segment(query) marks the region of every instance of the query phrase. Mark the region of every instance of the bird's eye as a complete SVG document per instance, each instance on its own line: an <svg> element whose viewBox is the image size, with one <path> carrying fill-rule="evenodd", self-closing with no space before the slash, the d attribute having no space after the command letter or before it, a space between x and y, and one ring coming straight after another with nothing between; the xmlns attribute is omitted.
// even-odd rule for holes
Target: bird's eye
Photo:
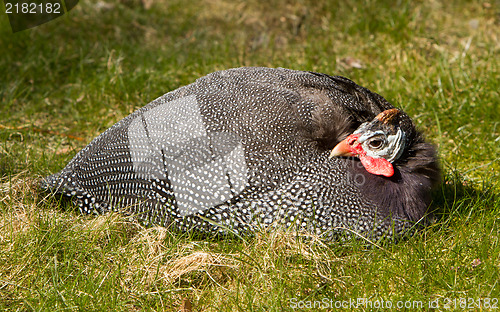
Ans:
<svg viewBox="0 0 500 312"><path fill-rule="evenodd" d="M377 149L381 147L382 147L383 143L383 140L379 139L374 139L369 142L369 146L372 148Z"/></svg>

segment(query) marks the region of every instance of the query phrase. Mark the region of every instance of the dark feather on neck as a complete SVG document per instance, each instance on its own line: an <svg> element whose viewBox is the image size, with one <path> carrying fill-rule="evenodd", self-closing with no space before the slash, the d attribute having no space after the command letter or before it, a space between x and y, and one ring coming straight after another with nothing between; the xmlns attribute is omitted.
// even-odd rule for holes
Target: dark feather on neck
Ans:
<svg viewBox="0 0 500 312"><path fill-rule="evenodd" d="M418 137L413 143L394 165L395 172L393 176L389 178L368 173L362 166L353 166L354 170L365 176L365 183L360 186L361 192L374 202L380 207L380 213L385 217L399 218L409 220L415 222L420 220L425 214L430 204L431 200L430 194L432 189L440 180L440 170L435 148L431 144L423 142L419 134Z"/></svg>
<svg viewBox="0 0 500 312"><path fill-rule="evenodd" d="M360 123L355 121L352 117L345 114L330 112L326 112L317 110L312 114L313 124L313 130L310 134L312 140L316 142L319 150L332 150L337 144L343 140L357 128Z"/></svg>

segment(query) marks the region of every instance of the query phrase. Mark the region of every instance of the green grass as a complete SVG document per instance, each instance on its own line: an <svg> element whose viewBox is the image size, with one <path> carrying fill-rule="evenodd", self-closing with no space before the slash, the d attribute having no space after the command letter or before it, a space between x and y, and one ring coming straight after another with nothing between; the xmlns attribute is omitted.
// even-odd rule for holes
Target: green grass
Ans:
<svg viewBox="0 0 500 312"><path fill-rule="evenodd" d="M99 8L97 2L82 1L69 14L33 29L12 34L6 13L0 15L0 252L0 309L15 311L58 311L62 310L97 311L175 311L186 297L197 311L292 311L293 305L322 300L345 301L365 298L374 301L407 301L419 310L438 300L441 311L446 300L500 298L500 217L499 191L500 119L498 62L500 25L498 1L340 1L256 1L194 0L187 4L182 0L156 1L150 7L137 0L111 0L106 8ZM431 141L438 146L444 173L443 184L434 194L434 207L438 210L436 223L395 244L328 243L309 237L280 232L257 233L256 237L221 239L174 234L163 228L145 228L122 215L82 216L72 206L37 192L36 179L59 170L91 139L122 118L157 97L213 71L238 66L283 67L344 75L380 94L409 113ZM354 58L361 68L352 67ZM360 310L373 310L363 305Z"/></svg>

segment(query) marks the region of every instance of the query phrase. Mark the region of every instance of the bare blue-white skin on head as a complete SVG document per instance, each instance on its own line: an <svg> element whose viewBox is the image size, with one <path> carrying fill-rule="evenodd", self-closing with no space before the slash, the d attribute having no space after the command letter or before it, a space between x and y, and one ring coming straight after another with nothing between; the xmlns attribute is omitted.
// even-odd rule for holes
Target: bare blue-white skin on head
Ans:
<svg viewBox="0 0 500 312"><path fill-rule="evenodd" d="M369 156L381 158L384 158L391 163L398 159L403 153L405 145L405 133L400 129L397 130L396 134L388 134L382 130L378 130L373 132L366 132L366 129L369 124L364 124L352 134L361 134L358 141Z"/></svg>
<svg viewBox="0 0 500 312"><path fill-rule="evenodd" d="M341 233L354 231L372 237L381 237L404 232L423 217L430 201L429 191L440 175L434 149L422 139L407 116L379 96L345 78L285 69L255 68L239 68L213 73L189 85L165 94L117 123L90 143L60 172L44 179L41 186L54 192L71 196L84 213L101 213L111 210L124 210L147 222L172 227L183 231L193 229L209 232L227 232L248 233L262 226L279 226L294 227L328 237ZM372 162L385 161L394 169L394 175L386 176L370 173L364 161L368 157ZM350 153L356 157L329 156L333 152L349 146L343 143L346 139L357 152Z"/></svg>

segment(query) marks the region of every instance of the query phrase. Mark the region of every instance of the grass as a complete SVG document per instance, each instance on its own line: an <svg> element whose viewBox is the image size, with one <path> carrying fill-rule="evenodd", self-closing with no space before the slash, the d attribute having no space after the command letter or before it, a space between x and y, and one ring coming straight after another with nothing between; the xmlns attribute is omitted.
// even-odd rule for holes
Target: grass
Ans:
<svg viewBox="0 0 500 312"><path fill-rule="evenodd" d="M498 63L500 24L497 1L346 1L336 4L330 1L227 1L221 0L165 1L111 0L107 2L81 1L69 14L33 29L11 34L7 14L0 14L0 73L0 309L12 311L50 311L69 310L92 311L174 311L189 300L193 311L280 311L305 310L316 301L323 302L322 310L334 310L335 305L366 297L369 303L358 307L362 310L390 310L377 306L382 300L407 303L406 309L427 310L430 302L438 303L441 311L448 302L451 310L462 310L464 297L469 305L488 302L500 307L500 216L499 191L500 120ZM433 194L438 221L411 237L393 244L373 245L358 242L328 243L307 236L281 232L258 232L255 237L221 239L174 234L161 227L146 228L122 215L82 216L72 206L37 192L36 179L59 170L91 139L123 117L161 95L216 70L241 66L283 67L344 75L379 93L409 113L431 141L438 146L444 172L443 185Z"/></svg>

